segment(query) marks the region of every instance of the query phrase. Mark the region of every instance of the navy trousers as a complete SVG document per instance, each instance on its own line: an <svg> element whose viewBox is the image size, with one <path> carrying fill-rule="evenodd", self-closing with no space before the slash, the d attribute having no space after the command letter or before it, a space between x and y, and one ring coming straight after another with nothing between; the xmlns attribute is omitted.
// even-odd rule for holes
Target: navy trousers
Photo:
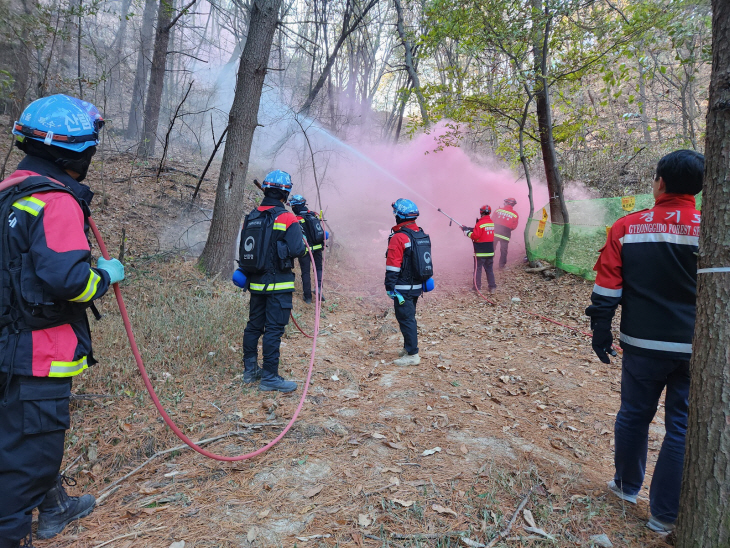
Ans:
<svg viewBox="0 0 730 548"><path fill-rule="evenodd" d="M251 293L250 299L249 320L244 331L243 342L244 360L258 357L258 342L263 334L263 359L262 368L274 374L278 374L281 338L288 323L292 307L292 292L271 294Z"/></svg>
<svg viewBox="0 0 730 548"><path fill-rule="evenodd" d="M482 269L485 271L489 288L492 289L497 288L493 270L493 265L494 257L476 257L476 272L475 281L477 290L481 290Z"/></svg>
<svg viewBox="0 0 730 548"><path fill-rule="evenodd" d="M311 281L311 259L308 252L305 256L298 258L301 274L303 293L304 298L312 298ZM318 287L321 292L322 284L322 250L312 251L314 259L318 282Z"/></svg>
<svg viewBox="0 0 730 548"><path fill-rule="evenodd" d="M677 518L685 449L685 440L688 418L688 402L690 378L689 371L689 361L647 357L624 351L621 386L621 406L615 422L615 483L627 494L638 494L643 484L647 458L649 426L654 417L662 391L666 386L665 413L665 424L666 432L658 458L650 488L650 508L653 516L666 523L674 523Z"/></svg>
<svg viewBox="0 0 730 548"><path fill-rule="evenodd" d="M0 372L0 493L0 540L15 541L23 539L31 532L32 511L42 503L47 492L54 487L63 460L65 431L70 427L69 404L72 380L68 378L64 379L11 376Z"/></svg>
<svg viewBox="0 0 730 548"><path fill-rule="evenodd" d="M395 315L399 325L404 341L404 347L409 355L413 355L418 354L418 347L417 324L415 316L418 296L411 296L403 295L404 299L404 304L399 304L397 299L393 299L395 310Z"/></svg>

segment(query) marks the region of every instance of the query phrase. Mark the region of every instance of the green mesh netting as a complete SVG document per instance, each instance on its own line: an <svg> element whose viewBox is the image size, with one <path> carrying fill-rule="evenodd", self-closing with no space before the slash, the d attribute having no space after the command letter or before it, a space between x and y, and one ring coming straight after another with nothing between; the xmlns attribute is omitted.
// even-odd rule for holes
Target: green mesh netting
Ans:
<svg viewBox="0 0 730 548"><path fill-rule="evenodd" d="M633 212L653 207L654 199L650 193L627 197L636 199L633 208L628 211L622 207L622 197L585 200L574 200L566 202L570 218L568 243L561 262L556 264L556 253L561 241L564 226L560 224L551 224L549 217L545 224L543 238L538 237L538 231L542 218L543 208L537 209L528 221L528 237L531 260L544 260L554 264L563 270L580 276L589 280L595 280L594 267L599 251L606 241L606 227L610 226L621 217ZM696 199L698 209L701 209L701 194ZM549 216L549 203L544 206Z"/></svg>

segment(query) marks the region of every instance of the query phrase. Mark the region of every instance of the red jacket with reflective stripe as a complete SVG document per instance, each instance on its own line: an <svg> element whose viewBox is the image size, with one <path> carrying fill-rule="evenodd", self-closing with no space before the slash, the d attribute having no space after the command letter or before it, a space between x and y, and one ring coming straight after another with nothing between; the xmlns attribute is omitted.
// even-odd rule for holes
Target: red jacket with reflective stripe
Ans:
<svg viewBox="0 0 730 548"><path fill-rule="evenodd" d="M692 195L664 194L657 197L654 208L630 214L613 223L594 269L598 273L591 298L592 304L585 312L595 320L611 320L618 305L622 304L620 346L628 351L646 356L690 359L696 309L697 257L701 217Z"/></svg>
<svg viewBox="0 0 730 548"><path fill-rule="evenodd" d="M11 328L0 331L0 371L9 371L12 366L14 374L33 376L74 376L95 362L92 355L89 325L83 310L87 303L103 295L109 287L109 274L90 266L91 254L83 211L74 197L63 191L38 193L14 203L8 219L3 221L8 223L9 248L2 251L10 256L11 268L20 269L19 276L24 306L50 307L54 303L70 302L79 304L69 306L69 323L43 329L23 330L19 333L11 333ZM81 186L52 163L28 156L10 177L39 175L49 177L72 189Z"/></svg>
<svg viewBox="0 0 730 548"><path fill-rule="evenodd" d="M495 227L490 215L485 215L478 220L473 230L467 232L467 236L473 241L474 251L475 256L480 257L488 257L494 255L494 248L493 244Z"/></svg>
<svg viewBox="0 0 730 548"><path fill-rule="evenodd" d="M415 289L405 289L406 286L410 287L414 284L410 281L411 273L403 271L406 250L410 248L411 244L409 236L400 230L405 227L417 232L420 229L414 221L406 221L392 227L392 234L389 241L386 257L385 287L386 291L392 291L397 290L403 294L419 294L423 291L420 287Z"/></svg>
<svg viewBox="0 0 730 548"><path fill-rule="evenodd" d="M494 214L495 231L497 235L506 236L507 241L512 233L511 232L517 228L519 221L519 216L514 210L512 206L505 204L504 206L496 210Z"/></svg>

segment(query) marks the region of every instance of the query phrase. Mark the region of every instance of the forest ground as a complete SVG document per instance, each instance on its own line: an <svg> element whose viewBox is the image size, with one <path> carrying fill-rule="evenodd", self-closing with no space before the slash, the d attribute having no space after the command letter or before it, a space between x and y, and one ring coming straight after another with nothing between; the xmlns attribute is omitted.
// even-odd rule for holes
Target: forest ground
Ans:
<svg viewBox="0 0 730 548"><path fill-rule="evenodd" d="M608 366L596 360L587 337L524 313L528 309L586 330L590 283L570 275L551 282L517 264L498 274L499 289L491 305L469 290L471 272L439 282L438 290L418 302L421 366L400 369L392 364L402 343L390 302L379 290L363 290L368 273L347 268L348 256L341 248L332 253L325 267L325 301L312 384L300 418L282 441L260 458L236 463L213 462L187 449L154 455L181 444L159 418L137 373L112 296L100 303L104 319L92 324L98 365L76 379L64 469L79 482L70 492L106 495L91 516L71 525L52 541L34 541L38 547L178 547L299 546L398 547L467 545L458 535L486 545L508 523L523 498L539 531L526 531L530 517L520 513L500 546L592 546L596 535L606 534L615 547L666 546L663 540L643 526L648 518L648 490L642 490L638 506L624 504L605 489L613 469L613 424L619 405L620 359ZM273 438L293 414L302 392L274 396L241 383L241 340L249 298L227 281L204 279L189 255L171 249L186 226L196 226L212 205L211 180L205 183L201 208L188 209L185 199L194 180L180 171L164 173L161 181L141 178L127 156L106 159L106 183L102 186L96 173L89 179L98 196L92 209L110 248L116 250L125 227L128 276L122 288L149 372L165 406L194 440L232 434L205 447L228 456L254 450ZM282 345L282 375L304 380L312 343L290 325ZM661 406L650 432L648 485L664 432ZM314 308L303 303L297 292L294 308L306 331L311 330Z"/></svg>

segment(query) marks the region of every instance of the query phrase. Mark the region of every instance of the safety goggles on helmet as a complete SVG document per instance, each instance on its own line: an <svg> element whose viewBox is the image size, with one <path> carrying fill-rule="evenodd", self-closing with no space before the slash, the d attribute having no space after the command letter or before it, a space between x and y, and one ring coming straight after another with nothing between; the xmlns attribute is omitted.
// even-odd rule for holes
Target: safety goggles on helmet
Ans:
<svg viewBox="0 0 730 548"><path fill-rule="evenodd" d="M287 172L280 170L276 170L267 174L261 186L264 189L278 189L286 192L290 192L293 186L292 184L291 177Z"/></svg>
<svg viewBox="0 0 730 548"><path fill-rule="evenodd" d="M414 219L418 217L419 213L418 209L416 205L413 201L406 199L401 198L395 201L392 205L393 210L393 214L397 217L405 219Z"/></svg>
<svg viewBox="0 0 730 548"><path fill-rule="evenodd" d="M504 200L504 203L509 205L512 206L516 205L517 201L513 198L508 198Z"/></svg>
<svg viewBox="0 0 730 548"><path fill-rule="evenodd" d="M21 115L20 120L15 122L12 132L21 140L28 138L42 142L46 145L63 148L76 152L82 152L90 147L98 145L99 139L99 133L105 123L98 110L93 104L67 95L58 94L39 99L28 105Z"/></svg>

